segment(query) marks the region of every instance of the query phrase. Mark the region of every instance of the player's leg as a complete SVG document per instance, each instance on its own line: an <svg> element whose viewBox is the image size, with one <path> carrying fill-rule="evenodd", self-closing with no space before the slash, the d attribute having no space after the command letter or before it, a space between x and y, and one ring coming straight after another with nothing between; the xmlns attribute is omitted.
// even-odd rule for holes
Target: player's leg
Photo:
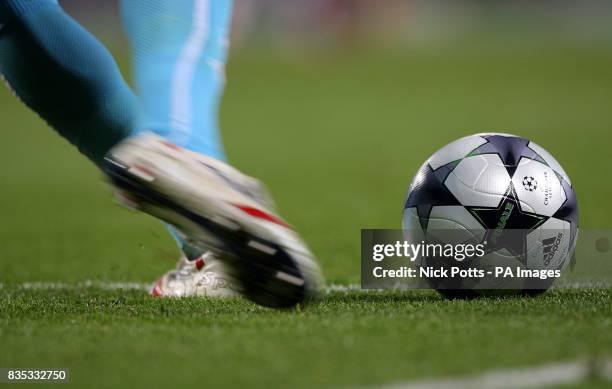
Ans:
<svg viewBox="0 0 612 389"><path fill-rule="evenodd" d="M248 297L265 305L286 306L301 302L318 284L318 269L309 251L296 234L260 200L258 189L253 180L220 161L176 146L164 138L147 133L128 137L139 124L138 102L122 79L112 58L102 45L63 12L55 0L4 0L0 5L0 70L15 92L33 109L95 162L102 164L118 191L144 211L178 227L204 247L213 248L241 283L241 291ZM187 145L199 143L190 140L189 127L179 122L174 128L179 131L171 135L175 141ZM180 112L187 112L183 119L194 115L185 105L177 104ZM185 59L194 58L195 44L189 45ZM190 73L187 67L177 71L177 77ZM194 40L205 30L200 26ZM206 5L208 1L196 0L197 4Z"/></svg>
<svg viewBox="0 0 612 389"><path fill-rule="evenodd" d="M132 48L136 91L148 116L145 127L178 145L217 159L225 159L218 128L218 107L225 80L224 70L229 39L232 0L122 0L121 7L124 23Z"/></svg>
<svg viewBox="0 0 612 389"><path fill-rule="evenodd" d="M125 0L120 2L123 22L131 45L135 88L147 117L143 128L165 137L175 144L218 159L225 158L219 135L217 115L219 100L224 84L224 69L232 4L232 0ZM187 242L183 235L172 226L167 226L182 252L178 266L165 274L158 280L152 292L156 296L212 295L216 296L233 295L228 278L211 253L194 247Z"/></svg>
<svg viewBox="0 0 612 389"><path fill-rule="evenodd" d="M224 163L217 128L217 112L218 100L223 84L223 69L228 32L230 2L221 0L127 1L123 3L124 20L135 52L137 84L145 106L153 119L146 126L164 138L145 133L129 139L110 152L106 168L120 192L126 194L131 205L165 220L176 227L202 250L211 250L228 268L237 281L241 292L256 302L271 306L286 306L298 303L315 290L320 283L319 270L310 252L295 232L276 215L269 199L258 182Z"/></svg>
<svg viewBox="0 0 612 389"><path fill-rule="evenodd" d="M124 81L112 57L102 44L63 11L56 0L1 0L0 5L0 73L19 98L62 135L97 164L101 164L105 153L114 145L126 137L138 126L139 114L137 100Z"/></svg>

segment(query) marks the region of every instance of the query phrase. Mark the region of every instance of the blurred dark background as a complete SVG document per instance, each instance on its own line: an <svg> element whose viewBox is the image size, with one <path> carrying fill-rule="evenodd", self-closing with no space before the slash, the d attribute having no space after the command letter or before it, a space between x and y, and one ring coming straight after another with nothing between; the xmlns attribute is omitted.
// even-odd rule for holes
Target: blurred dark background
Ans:
<svg viewBox="0 0 612 389"><path fill-rule="evenodd" d="M612 29L609 24L612 19L612 2L603 0L542 0L538 1L520 0L331 0L235 0L233 38L232 42L235 49L254 42L283 46L329 46L359 43L429 44L442 41L454 41L478 32L494 30L521 35L527 44L531 34L545 34L551 39L590 40L594 38L612 41ZM117 0L61 0L62 4L73 14L85 19L99 31L116 38L121 32L116 26Z"/></svg>

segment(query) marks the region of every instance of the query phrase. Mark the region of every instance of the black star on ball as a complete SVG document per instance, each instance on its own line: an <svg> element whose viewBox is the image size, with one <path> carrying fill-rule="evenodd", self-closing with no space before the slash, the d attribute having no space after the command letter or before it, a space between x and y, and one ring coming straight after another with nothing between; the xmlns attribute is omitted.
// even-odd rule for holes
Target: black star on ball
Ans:
<svg viewBox="0 0 612 389"><path fill-rule="evenodd" d="M513 255L523 257L525 253L525 238L529 232L540 226L549 218L522 210L516 192L511 182L498 206L494 207L466 207L471 214L488 230L485 237L488 251L495 251L505 248Z"/></svg>

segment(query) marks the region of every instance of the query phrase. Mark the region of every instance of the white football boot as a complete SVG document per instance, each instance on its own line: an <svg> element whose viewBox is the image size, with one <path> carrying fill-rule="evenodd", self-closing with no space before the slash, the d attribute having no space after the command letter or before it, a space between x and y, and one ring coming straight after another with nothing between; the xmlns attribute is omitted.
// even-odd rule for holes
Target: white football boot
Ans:
<svg viewBox="0 0 612 389"><path fill-rule="evenodd" d="M149 132L125 140L111 150L105 158L104 168L118 192L118 196L126 206L148 213L174 226L191 239L203 252L210 250L224 265L240 293L254 302L271 307L289 307L299 303L317 291L322 281L319 269L310 251L291 227L274 213L265 191L260 183L223 162L177 146L158 136Z"/></svg>
<svg viewBox="0 0 612 389"><path fill-rule="evenodd" d="M231 278L227 275L222 262L215 258L213 252L208 252L198 258L193 260L188 260L184 253L181 257L175 269L166 273L156 281L151 291L151 295L155 297L180 297L195 296L218 297L230 297L239 296L239 294L232 286Z"/></svg>

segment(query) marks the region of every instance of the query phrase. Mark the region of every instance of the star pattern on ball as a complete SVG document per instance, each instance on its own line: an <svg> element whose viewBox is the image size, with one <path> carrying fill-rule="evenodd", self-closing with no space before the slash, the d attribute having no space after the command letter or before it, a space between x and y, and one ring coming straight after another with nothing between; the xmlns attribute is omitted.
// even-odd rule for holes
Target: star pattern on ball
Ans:
<svg viewBox="0 0 612 389"><path fill-rule="evenodd" d="M483 137L487 142L474 149L468 156L472 156L486 154L498 154L511 178L514 175L522 158L528 158L542 163L548 165L544 159L537 153L529 147L529 140L518 137L498 135L491 135Z"/></svg>
<svg viewBox="0 0 612 389"><path fill-rule="evenodd" d="M427 230L428 223L432 208L435 206L462 205L444 183L444 181L458 162L454 161L434 171L431 166L426 162L417 173L409 191L410 194L407 199L405 204L405 208L416 207L417 212L422 229Z"/></svg>
<svg viewBox="0 0 612 389"><path fill-rule="evenodd" d="M525 252L525 239L529 232L535 229L544 223L548 217L525 211L521 207L516 191L511 182L497 207L476 207L466 206L466 208L487 230L484 240L487 241L487 251L493 251L500 250L505 248L513 255L520 258L524 258Z"/></svg>

